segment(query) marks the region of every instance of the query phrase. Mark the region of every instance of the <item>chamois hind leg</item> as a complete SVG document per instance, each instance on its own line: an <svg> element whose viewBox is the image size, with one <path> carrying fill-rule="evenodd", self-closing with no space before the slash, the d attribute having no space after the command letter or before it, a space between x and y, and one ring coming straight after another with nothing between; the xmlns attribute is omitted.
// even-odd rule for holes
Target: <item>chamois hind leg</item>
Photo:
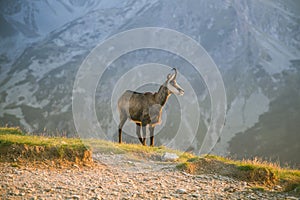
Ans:
<svg viewBox="0 0 300 200"><path fill-rule="evenodd" d="M142 129L143 135L142 143L145 147L146 143L146 126L142 126Z"/></svg>
<svg viewBox="0 0 300 200"><path fill-rule="evenodd" d="M120 122L118 127L119 137L119 142L121 145L122 141L122 128L124 125L127 119L126 115L122 114L122 111L120 114Z"/></svg>
<svg viewBox="0 0 300 200"><path fill-rule="evenodd" d="M150 146L154 146L154 130L155 126L149 126L150 138Z"/></svg>
<svg viewBox="0 0 300 200"><path fill-rule="evenodd" d="M141 124L140 123L136 123L136 133L138 137L140 142L143 144L143 139L140 133L141 128Z"/></svg>

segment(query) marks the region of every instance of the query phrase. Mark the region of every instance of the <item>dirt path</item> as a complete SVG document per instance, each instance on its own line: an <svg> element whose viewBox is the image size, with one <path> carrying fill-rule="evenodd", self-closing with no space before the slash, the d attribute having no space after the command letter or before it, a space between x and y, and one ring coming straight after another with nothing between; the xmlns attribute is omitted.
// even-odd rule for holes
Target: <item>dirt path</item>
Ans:
<svg viewBox="0 0 300 200"><path fill-rule="evenodd" d="M0 182L1 186L0 191L0 199L103 199L297 199L286 194L282 194L274 192L262 192L252 190L247 183L234 180L230 178L216 175L201 175L195 176L180 172L175 170L175 165L171 163L165 163L150 161L139 161L135 159L131 159L122 155L107 155L97 154L93 156L96 162L95 166L90 168L79 168L76 166L70 169L55 169L23 167L12 167L10 163L0 163Z"/></svg>

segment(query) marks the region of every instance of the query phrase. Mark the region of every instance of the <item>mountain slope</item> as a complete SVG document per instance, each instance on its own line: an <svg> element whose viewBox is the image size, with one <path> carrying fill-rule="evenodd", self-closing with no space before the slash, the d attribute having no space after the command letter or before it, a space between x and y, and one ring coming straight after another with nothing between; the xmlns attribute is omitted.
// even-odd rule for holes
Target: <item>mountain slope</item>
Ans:
<svg viewBox="0 0 300 200"><path fill-rule="evenodd" d="M18 125L27 130L37 132L63 132L72 136L75 132L71 107L73 82L78 68L84 59L95 46L113 34L136 27L157 26L173 29L186 34L196 40L206 49L221 71L225 85L228 102L226 123L218 144L214 147L214 153L226 155L279 157L283 161L299 162L296 158L300 149L297 144L299 115L290 112L299 108L298 97L293 92L299 91L298 76L299 62L294 62L300 58L299 15L299 4L298 0L286 1L281 0L271 1L192 1L187 2L162 1L130 1L126 2L94 1L65 1L37 2L16 1L0 2L0 45L4 47L0 49L0 124ZM156 62L171 66L178 66L181 73L186 77L196 91L201 109L200 129L194 142L189 149L198 152L210 120L210 105L208 91L202 79L184 59L166 52L151 50L143 50L125 55L114 62L106 72L107 77L99 86L96 92L98 117L111 140L117 129L109 108L109 99L116 80L124 73L135 65L152 62ZM172 113L172 118L168 118L167 129L158 137L157 144L163 144L171 139L177 130L179 121L174 114L178 113L176 101L171 99L166 108L167 113ZM273 148L273 137L281 141L278 148ZM295 140L282 140L282 135ZM252 146L246 146L250 139ZM293 127L292 132L289 127Z"/></svg>

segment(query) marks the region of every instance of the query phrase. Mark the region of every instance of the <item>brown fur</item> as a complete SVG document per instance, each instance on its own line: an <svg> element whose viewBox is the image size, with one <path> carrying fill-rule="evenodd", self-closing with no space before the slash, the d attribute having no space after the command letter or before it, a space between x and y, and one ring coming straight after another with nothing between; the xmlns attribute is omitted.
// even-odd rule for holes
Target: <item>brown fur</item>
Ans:
<svg viewBox="0 0 300 200"><path fill-rule="evenodd" d="M158 92L154 93L148 92L144 93L140 93L133 91L128 91L130 90L125 91L118 101L118 107L120 116L119 133L119 143L122 143L122 128L126 121L130 119L136 123L136 133L141 143L145 146L146 134L146 126L149 125L150 137L150 146L154 146L154 131L155 125L160 123L161 117L162 109L172 92L168 89L167 84L171 80L171 76L169 75L167 80L164 84L160 86ZM175 79L176 75L172 77L172 82L176 83ZM143 137L141 136L140 131L141 125L143 132ZM178 90L182 90L178 85Z"/></svg>

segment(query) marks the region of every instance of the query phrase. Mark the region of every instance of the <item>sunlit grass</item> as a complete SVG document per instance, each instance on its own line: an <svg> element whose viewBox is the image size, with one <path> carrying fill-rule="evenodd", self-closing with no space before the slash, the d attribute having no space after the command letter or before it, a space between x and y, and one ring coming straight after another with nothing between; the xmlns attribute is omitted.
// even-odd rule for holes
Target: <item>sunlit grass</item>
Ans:
<svg viewBox="0 0 300 200"><path fill-rule="evenodd" d="M212 155L196 156L190 153L180 151L167 148L168 147L160 146L151 147L138 144L127 144L125 143L121 144L109 141L94 139L64 138L66 137L48 137L31 135L24 133L18 128L12 128L0 127L0 146L7 146L15 144L34 146L55 147L62 151L69 149L78 150L91 149L93 152L97 152L105 154L125 154L138 156L140 158L151 159L156 158L160 158L167 152L177 154L179 157L177 161L179 163L178 169L184 170L190 167L194 167L192 163L196 163L200 159L207 159L216 160L222 163L234 165L238 169L242 171L252 171L263 168L267 169L276 175L278 183L284 183L286 190L289 191L296 189L300 190L300 170L285 168L280 167L279 163L268 162L257 158L253 159L236 160L219 156Z"/></svg>
<svg viewBox="0 0 300 200"><path fill-rule="evenodd" d="M258 168L266 168L273 171L279 178L286 179L293 179L297 177L300 182L300 170L285 168L283 168L277 163L265 161L259 158L250 159L236 160L231 159L213 155L206 155L205 158L209 158L221 161L225 163L232 164L236 165L236 166L242 170L252 170Z"/></svg>
<svg viewBox="0 0 300 200"><path fill-rule="evenodd" d="M21 135L9 134L11 133L6 134L2 133L1 135L0 133L0 145L22 144L23 144L31 146L49 146L47 147L54 146L62 146L74 148L80 148L84 147L84 145L80 139L75 138L71 138L51 137L36 136L28 135Z"/></svg>
<svg viewBox="0 0 300 200"><path fill-rule="evenodd" d="M10 128L2 127L0 130L0 146L6 146L14 144L19 144L24 145L35 146L56 147L62 149L66 148L77 149L90 149L94 152L100 152L98 153L108 154L112 153L117 154L133 154L142 158L147 158L161 157L165 152L177 154L178 156L177 162L183 162L196 156L192 154L171 149L163 146L154 147L144 146L140 144L127 144L125 143L121 144L109 141L102 140L98 139L83 139L77 138L55 137L51 137L31 135L23 133L19 128Z"/></svg>
<svg viewBox="0 0 300 200"><path fill-rule="evenodd" d="M283 168L277 163L265 161L261 159L257 158L251 159L236 160L219 156L211 155L205 155L204 158L213 159L228 164L232 164L236 166L239 170L250 171L252 171L256 169L263 168L267 169L274 173L278 179L278 183L281 182L286 184L286 190L289 191L293 190L297 188L299 193L300 193L300 170L295 169Z"/></svg>
<svg viewBox="0 0 300 200"><path fill-rule="evenodd" d="M196 156L190 153L184 152L183 152L167 148L168 147L162 146L153 146L155 147L144 146L140 144L129 144L123 143L121 144L113 142L95 139L86 139L83 143L87 144L92 147L93 152L107 153L124 154L133 154L146 158L152 158L156 156L161 156L165 153L173 153L177 155L179 157L177 161L179 162L183 162L191 158L195 157Z"/></svg>
<svg viewBox="0 0 300 200"><path fill-rule="evenodd" d="M29 160L34 160L53 159L51 158L60 159L69 159L73 160L77 157L81 157L88 148L80 139L75 138L53 137L36 136L27 134L22 132L19 128L14 128L0 127L0 148L2 148L1 152L4 155L0 155L1 160L9 160L16 157L25 158ZM14 152L7 155L6 152ZM17 154L15 155L9 155L11 154Z"/></svg>
<svg viewBox="0 0 300 200"><path fill-rule="evenodd" d="M20 128L18 127L0 127L0 135L5 134L11 134L20 135L24 135L24 134Z"/></svg>

